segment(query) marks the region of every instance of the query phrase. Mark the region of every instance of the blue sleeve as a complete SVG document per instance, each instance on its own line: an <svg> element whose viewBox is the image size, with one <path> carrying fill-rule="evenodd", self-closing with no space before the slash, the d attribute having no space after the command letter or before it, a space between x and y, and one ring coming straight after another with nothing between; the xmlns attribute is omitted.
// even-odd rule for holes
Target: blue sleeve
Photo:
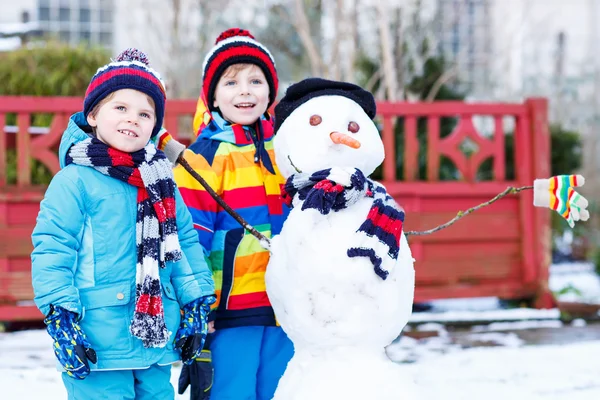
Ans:
<svg viewBox="0 0 600 400"><path fill-rule="evenodd" d="M32 281L35 303L43 314L47 316L51 303L81 315L82 308L78 291L74 284L74 278L77 262L77 253L81 244L81 235L84 224L84 198L76 183L65 175L62 170L52 180L41 203L36 225L32 234L32 240L34 249L31 255L32 267Z"/></svg>
<svg viewBox="0 0 600 400"><path fill-rule="evenodd" d="M182 260L174 263L171 277L171 281L175 289L180 305L184 305L200 297L214 294L214 285L212 277L212 273L207 264L203 250L198 240L198 236L194 230L191 216L177 188L176 191L176 202L177 216L176 214L179 241L183 254Z"/></svg>

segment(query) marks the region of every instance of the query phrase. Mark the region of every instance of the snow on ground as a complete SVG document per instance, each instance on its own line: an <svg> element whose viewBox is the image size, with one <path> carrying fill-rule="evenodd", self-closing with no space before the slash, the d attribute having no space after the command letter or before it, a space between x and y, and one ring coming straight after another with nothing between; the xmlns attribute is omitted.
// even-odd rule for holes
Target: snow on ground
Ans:
<svg viewBox="0 0 600 400"><path fill-rule="evenodd" d="M550 272L549 286L552 291L556 293L559 300L564 301L577 301L589 303L600 304L600 277L595 273L593 264L581 262L583 263L571 263L551 265Z"/></svg>
<svg viewBox="0 0 600 400"><path fill-rule="evenodd" d="M595 400L600 398L600 378L598 374L598 355L600 351L600 340L557 346L525 346L511 334L493 333L504 346L464 349L450 344L444 336L418 341L405 336L388 348L389 357L401 362L403 371L416 382L420 392L419 400L497 399L550 400ZM50 348L51 341L44 330L0 334L0 386L3 400L19 400L37 398L43 393L44 400L66 399L66 394L59 375L54 366L54 356ZM176 384L180 368L173 368L172 383ZM175 399L190 399L186 394Z"/></svg>
<svg viewBox="0 0 600 400"><path fill-rule="evenodd" d="M388 356L401 365L406 377L415 381L419 390L419 400L439 399L450 400L503 400L507 399L526 400L600 400L600 377L598 373L600 349L596 325L588 325L584 320L575 320L568 324L561 322L557 310L502 309L496 298L442 300L433 302L431 312L415 313L411 319L413 326L406 331L436 332L435 336L419 340L403 335L387 348ZM0 333L0 400L20 400L42 397L46 400L67 399L59 373L55 368L55 359L51 349L51 340L43 329L10 333ZM550 284L552 291L561 292L559 299L566 301L586 301L600 303L600 280L586 263L552 266ZM563 333L560 340L550 345L542 344L532 345L521 332L530 332L543 329ZM501 321L488 324L478 324L457 336L455 332L448 332L440 322L465 320L484 321ZM181 368L174 366L171 380L175 388ZM595 335L580 335L591 328L595 329ZM175 399L190 399L187 393Z"/></svg>

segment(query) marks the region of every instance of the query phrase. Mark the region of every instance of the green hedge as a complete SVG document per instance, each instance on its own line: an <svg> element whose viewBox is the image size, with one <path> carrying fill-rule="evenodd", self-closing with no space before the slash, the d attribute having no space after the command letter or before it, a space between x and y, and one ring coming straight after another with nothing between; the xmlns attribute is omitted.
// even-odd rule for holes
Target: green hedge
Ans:
<svg viewBox="0 0 600 400"><path fill-rule="evenodd" d="M0 95L64 96L83 96L91 78L98 68L110 61L110 54L102 48L72 47L59 43L49 42L44 47L24 48L0 54Z"/></svg>
<svg viewBox="0 0 600 400"><path fill-rule="evenodd" d="M92 77L98 68L110 61L110 55L105 49L80 46L72 47L54 42L50 42L41 47L24 48L0 54L0 95L57 96L83 96ZM49 170L42 164L32 159L32 184L48 184L52 176ZM12 184L16 183L16 155L14 149L9 149L7 153L7 183ZM36 126L49 126L53 117L49 114L40 114L32 115L31 125ZM6 125L16 125L16 114L7 114Z"/></svg>

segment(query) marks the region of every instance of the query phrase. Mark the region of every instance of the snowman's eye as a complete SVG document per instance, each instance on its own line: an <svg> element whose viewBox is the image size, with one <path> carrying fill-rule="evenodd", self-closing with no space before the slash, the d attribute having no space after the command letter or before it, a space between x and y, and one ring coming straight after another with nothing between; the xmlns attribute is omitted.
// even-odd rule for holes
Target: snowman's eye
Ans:
<svg viewBox="0 0 600 400"><path fill-rule="evenodd" d="M311 126L315 126L319 125L322 121L322 117L318 115L315 114L310 117L310 121L309 122Z"/></svg>
<svg viewBox="0 0 600 400"><path fill-rule="evenodd" d="M356 122L352 121L348 123L348 131L353 132L351 133L356 133L360 130L360 126Z"/></svg>

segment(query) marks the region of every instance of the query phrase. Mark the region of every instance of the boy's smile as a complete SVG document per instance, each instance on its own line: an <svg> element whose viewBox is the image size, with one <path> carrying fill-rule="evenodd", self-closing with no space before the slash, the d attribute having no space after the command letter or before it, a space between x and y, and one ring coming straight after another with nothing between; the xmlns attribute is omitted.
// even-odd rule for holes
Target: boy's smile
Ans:
<svg viewBox="0 0 600 400"><path fill-rule="evenodd" d="M87 118L89 125L95 128L97 138L111 147L128 153L140 150L146 146L150 138L156 122L155 107L150 97L143 93L132 89L122 89L113 93L109 99L102 104L95 115L89 114Z"/></svg>
<svg viewBox="0 0 600 400"><path fill-rule="evenodd" d="M123 129L121 130L117 130L121 133L126 135L127 136L138 137L139 135L135 132L131 130L127 129Z"/></svg>
<svg viewBox="0 0 600 400"><path fill-rule="evenodd" d="M252 64L248 64L244 66L235 65L227 69L223 74L217 84L214 97L214 106L218 107L223 118L229 122L244 125L253 125L266 112L269 100L269 87L265 76L262 70L258 67Z"/></svg>

